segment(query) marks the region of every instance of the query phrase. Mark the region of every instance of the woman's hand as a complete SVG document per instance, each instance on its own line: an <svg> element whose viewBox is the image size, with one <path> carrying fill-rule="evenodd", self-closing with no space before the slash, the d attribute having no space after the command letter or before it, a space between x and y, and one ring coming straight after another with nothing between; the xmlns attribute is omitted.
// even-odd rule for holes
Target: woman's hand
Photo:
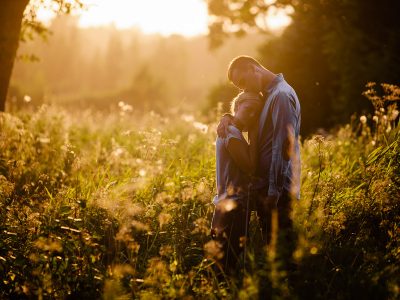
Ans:
<svg viewBox="0 0 400 300"><path fill-rule="evenodd" d="M218 137L225 138L227 134L228 126L233 124L233 117L232 115L227 113L222 116L218 125L217 130Z"/></svg>

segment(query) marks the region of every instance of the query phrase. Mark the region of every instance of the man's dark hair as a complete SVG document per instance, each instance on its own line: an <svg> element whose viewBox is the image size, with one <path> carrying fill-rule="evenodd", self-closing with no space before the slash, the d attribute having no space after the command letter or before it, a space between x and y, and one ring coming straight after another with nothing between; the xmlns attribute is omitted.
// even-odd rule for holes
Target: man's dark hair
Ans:
<svg viewBox="0 0 400 300"><path fill-rule="evenodd" d="M257 66L262 67L262 66L257 60L252 57L246 55L243 55L235 57L231 62L230 62L227 73L229 81L232 81L232 70L235 69L243 71L245 70L252 64Z"/></svg>

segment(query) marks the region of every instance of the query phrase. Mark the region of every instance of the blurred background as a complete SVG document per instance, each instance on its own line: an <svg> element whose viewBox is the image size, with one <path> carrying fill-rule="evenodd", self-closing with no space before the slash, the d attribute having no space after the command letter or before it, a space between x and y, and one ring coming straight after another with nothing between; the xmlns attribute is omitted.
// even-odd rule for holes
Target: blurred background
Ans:
<svg viewBox="0 0 400 300"><path fill-rule="evenodd" d="M400 9L400 2L392 0L376 1L288 0L241 1L237 0L160 0L142 1L122 0L114 1L100 0L70 1L32 0L25 11L22 36L9 87L7 104L9 110L49 103L60 105L72 110L88 108L109 111L125 104L137 111L154 111L161 114L172 112L190 112L207 121L215 121L218 114L228 110L229 102L238 91L226 81L226 70L231 58L241 54L252 55L273 72L282 73L298 94L302 107L302 134L306 135L322 128L328 129L348 121L353 113L373 114L372 105L362 94L368 82L400 84L400 22L396 14ZM79 3L79 8L60 15L52 5L66 6L64 2Z"/></svg>

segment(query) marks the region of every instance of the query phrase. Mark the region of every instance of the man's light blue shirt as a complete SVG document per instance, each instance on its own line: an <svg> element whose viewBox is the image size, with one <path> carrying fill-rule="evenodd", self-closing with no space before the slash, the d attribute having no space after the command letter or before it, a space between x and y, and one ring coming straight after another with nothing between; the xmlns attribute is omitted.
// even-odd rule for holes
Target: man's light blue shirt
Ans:
<svg viewBox="0 0 400 300"><path fill-rule="evenodd" d="M298 199L300 198L300 176L301 172L300 153L299 138L301 118L299 100L294 90L284 79L283 74L277 74L277 77L264 89L263 94L265 99L265 103L259 119L259 135L258 139L259 151L259 162L256 174L262 179L256 185L256 189L267 189L267 196L280 196L284 191L289 193ZM294 144L294 152L288 160L285 160L283 155L284 145L290 139Z"/></svg>

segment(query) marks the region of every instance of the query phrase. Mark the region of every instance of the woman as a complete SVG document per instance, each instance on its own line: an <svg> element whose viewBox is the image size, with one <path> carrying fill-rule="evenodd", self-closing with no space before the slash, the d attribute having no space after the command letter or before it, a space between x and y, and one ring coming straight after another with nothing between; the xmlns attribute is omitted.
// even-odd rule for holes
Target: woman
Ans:
<svg viewBox="0 0 400 300"><path fill-rule="evenodd" d="M263 104L260 95L252 92L241 92L232 102L232 114L234 114L235 126L230 125L226 133L226 138L218 137L216 141L216 170L217 194L213 200L215 207L211 228L211 236L220 243L224 252L224 256L220 262L226 271L232 270L235 266L239 255L245 243L241 239L245 238L247 233L247 227L250 210L250 188L257 161L257 150L258 120ZM249 143L248 143L241 132L248 132Z"/></svg>

